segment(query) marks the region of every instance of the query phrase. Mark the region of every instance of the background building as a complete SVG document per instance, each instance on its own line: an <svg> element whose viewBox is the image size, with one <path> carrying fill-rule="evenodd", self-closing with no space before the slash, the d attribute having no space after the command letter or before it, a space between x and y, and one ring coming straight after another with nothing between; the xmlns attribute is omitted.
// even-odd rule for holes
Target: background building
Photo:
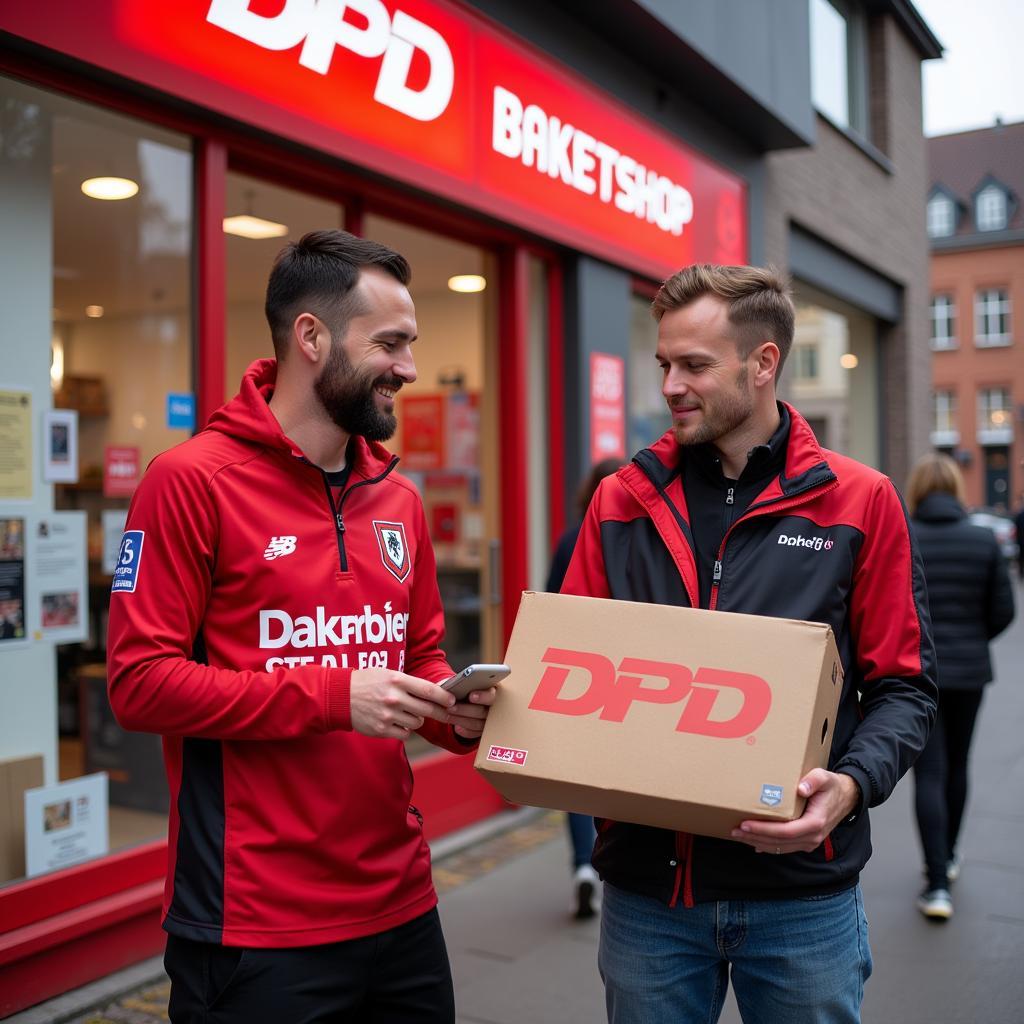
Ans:
<svg viewBox="0 0 1024 1024"><path fill-rule="evenodd" d="M927 186L919 65L941 48L907 0L735 0L518 3L514 0L388 0L365 25L343 21L330 34L237 0L142 4L130 0L56 1L43 5L5 5L0 15L0 290L7 312L0 330L0 395L15 411L4 422L15 460L0 481L0 521L9 525L10 609L22 632L0 643L0 757L34 762L47 786L106 770L111 804L108 854L24 881L17 866L0 892L0 1014L155 951L167 800L157 738L120 732L105 701L104 634L112 562L133 482L153 455L187 437L234 389L247 362L269 351L260 309L267 271L280 244L315 227L342 226L393 245L410 258L420 332L417 385L403 399L395 448L422 491L437 550L451 661L500 659L522 589L543 587L551 543L562 528L576 483L595 458L632 453L667 429L647 305L661 279L689 262L772 262L793 275L800 316L797 347L782 392L806 410L823 442L900 477L928 443L927 248L920 217ZM464 760L411 743L409 751L428 837L445 833L501 806ZM54 603L39 572L42 529L80 527L78 604ZM59 410L77 417L77 474L60 483L59 422L46 416Z"/></svg>
<svg viewBox="0 0 1024 1024"><path fill-rule="evenodd" d="M1013 510L1021 503L1024 475L1020 437L1024 424L1024 370L1019 323L1024 294L1024 123L998 124L994 127L935 137L928 140L930 184L927 207L927 225L931 249L931 332L933 387L932 444L954 455L964 470L969 504Z"/></svg>

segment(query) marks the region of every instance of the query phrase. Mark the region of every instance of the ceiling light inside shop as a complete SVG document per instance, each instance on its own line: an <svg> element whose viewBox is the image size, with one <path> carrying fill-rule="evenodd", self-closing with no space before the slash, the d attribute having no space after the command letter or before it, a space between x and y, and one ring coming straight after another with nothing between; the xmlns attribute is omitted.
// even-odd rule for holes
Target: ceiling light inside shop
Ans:
<svg viewBox="0 0 1024 1024"><path fill-rule="evenodd" d="M263 239L281 237L288 234L288 227L283 224L267 220L247 214L223 218L223 232L249 239Z"/></svg>
<svg viewBox="0 0 1024 1024"><path fill-rule="evenodd" d="M474 274L466 274L464 275L456 275L449 278L447 284L449 289L455 292L464 293L474 293L483 291L486 287L486 280L483 276Z"/></svg>
<svg viewBox="0 0 1024 1024"><path fill-rule="evenodd" d="M858 357L854 354L850 353L845 353L840 358L840 365L845 369L851 370L857 367L859 363Z"/></svg>
<svg viewBox="0 0 1024 1024"><path fill-rule="evenodd" d="M81 190L85 195L95 199L113 201L131 198L139 192L139 185L133 180L120 177L96 177L82 181Z"/></svg>
<svg viewBox="0 0 1024 1024"><path fill-rule="evenodd" d="M101 318L104 314L104 307L101 305L90 305L85 308L85 313L88 318Z"/></svg>

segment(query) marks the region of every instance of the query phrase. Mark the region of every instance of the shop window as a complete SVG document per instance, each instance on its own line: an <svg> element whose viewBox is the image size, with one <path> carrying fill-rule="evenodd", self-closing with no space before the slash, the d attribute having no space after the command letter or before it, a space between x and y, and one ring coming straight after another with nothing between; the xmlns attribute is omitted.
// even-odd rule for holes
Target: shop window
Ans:
<svg viewBox="0 0 1024 1024"><path fill-rule="evenodd" d="M931 197L927 204L927 233L930 238L950 237L955 232L955 206L953 200L944 194L936 194Z"/></svg>
<svg viewBox="0 0 1024 1024"><path fill-rule="evenodd" d="M627 455L631 455L655 442L671 425L671 418L662 390L662 376L656 362L658 325L651 314L651 302L649 298L634 294L630 301L630 323L628 384L629 390Z"/></svg>
<svg viewBox="0 0 1024 1024"><path fill-rule="evenodd" d="M413 347L418 380L399 391L397 406L398 429L386 446L402 458L398 470L413 481L421 493L438 565L438 581L445 613L446 634L443 646L450 663L458 669L474 661L500 661L500 540L499 466L495 452L500 400L492 326L497 285L495 261L481 248L380 216L365 217L364 236L392 247L408 259L412 272L410 291L416 307L418 338Z"/></svg>
<svg viewBox="0 0 1024 1024"><path fill-rule="evenodd" d="M56 671L55 722L26 713L31 744L43 752L57 748L56 765L47 765L47 778L63 783L105 771L109 798L109 833L83 843L59 866L165 834L168 797L158 736L123 732L113 718L106 696L105 643L110 588L130 496L144 468L155 455L189 437L192 429L192 166L191 139L0 77L0 159L6 240L17 236L20 260L42 251L37 288L26 288L6 300L37 311L41 323L49 322L51 402L63 427L59 435L46 430L47 458L69 460L77 442L77 467L71 461L53 487L52 513L48 495L33 504L40 521L31 527L39 555L27 571L39 575L40 630L31 643L54 648ZM42 576L59 576L81 559L85 589L45 591ZM54 692L42 677L20 698L12 688L6 699L32 702ZM58 551L54 534L76 537L72 523L85 524L81 546L72 540ZM77 811L79 795L50 805ZM48 816L45 829L64 827L60 822ZM53 546L47 563L42 544Z"/></svg>
<svg viewBox="0 0 1024 1024"><path fill-rule="evenodd" d="M952 295L944 293L933 295L930 306L931 334L930 344L933 351L949 350L957 348L956 331L956 309L954 299Z"/></svg>
<svg viewBox="0 0 1024 1024"><path fill-rule="evenodd" d="M940 449L951 448L959 444L960 436L957 427L957 396L955 391L942 389L937 389L932 395L933 421L931 435L931 442L934 447Z"/></svg>
<svg viewBox="0 0 1024 1024"><path fill-rule="evenodd" d="M227 341L225 376L225 399L237 392L242 377L252 361L273 356L273 347L264 311L267 280L276 255L287 242L296 241L311 230L344 227L344 211L340 204L233 172L227 175L224 229L226 251Z"/></svg>
<svg viewBox="0 0 1024 1024"><path fill-rule="evenodd" d="M874 466L879 464L879 415L877 329L874 319L860 310L798 281L794 287L796 314L793 348L779 378L779 395L791 402L814 426L815 434L822 445Z"/></svg>
<svg viewBox="0 0 1024 1024"><path fill-rule="evenodd" d="M1011 398L1009 389L1001 387L979 389L977 399L977 411L978 443L982 445L1008 445L1013 438L1013 418Z"/></svg>
<svg viewBox="0 0 1024 1024"><path fill-rule="evenodd" d="M989 288L977 291L975 295L975 344L979 347L997 347L1011 344L1010 325L1011 305L1008 290L1004 288Z"/></svg>
<svg viewBox="0 0 1024 1024"><path fill-rule="evenodd" d="M842 0L809 0L811 51L811 81L812 101L817 110L840 128L853 130L866 138L869 134L867 124L867 30L862 11Z"/></svg>
<svg viewBox="0 0 1024 1024"><path fill-rule="evenodd" d="M975 208L976 226L978 231L985 231L1004 230L1007 225L1007 196L1005 190L993 183L980 190L975 199Z"/></svg>

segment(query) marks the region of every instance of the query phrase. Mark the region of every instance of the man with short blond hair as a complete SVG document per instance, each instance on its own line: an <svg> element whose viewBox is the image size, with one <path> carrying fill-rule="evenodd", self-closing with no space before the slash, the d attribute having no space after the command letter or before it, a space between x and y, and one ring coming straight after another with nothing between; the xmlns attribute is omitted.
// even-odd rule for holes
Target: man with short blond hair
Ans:
<svg viewBox="0 0 1024 1024"><path fill-rule="evenodd" d="M718 1020L730 975L744 1022L855 1024L871 962L858 876L870 853L867 809L885 800L924 746L936 707L934 658L922 571L900 498L888 477L823 447L795 408L776 400L776 381L792 342L795 316L786 281L773 269L703 265L685 268L663 284L651 307L659 326L656 356L673 425L663 437L599 487L586 518L561 592L824 622L833 629L846 673L828 769L812 770L798 785L807 805L801 817L791 822L743 821L726 841L619 822L600 822L593 862L605 884L599 961L611 1024Z"/></svg>

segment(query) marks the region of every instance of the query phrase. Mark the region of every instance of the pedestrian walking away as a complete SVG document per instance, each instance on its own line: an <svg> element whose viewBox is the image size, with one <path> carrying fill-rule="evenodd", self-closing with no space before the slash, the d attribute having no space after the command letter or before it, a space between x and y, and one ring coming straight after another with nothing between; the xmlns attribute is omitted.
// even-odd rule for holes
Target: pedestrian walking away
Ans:
<svg viewBox="0 0 1024 1024"><path fill-rule="evenodd" d="M899 495L888 477L819 445L805 419L775 396L777 378L792 343L795 313L786 282L773 269L695 265L665 281L652 303L658 331L656 356L673 425L662 438L600 484L586 516L561 592L824 622L834 631L845 674L828 769L814 769L798 783L807 805L801 817L791 822L739 822L729 841L619 822L599 821L594 863L604 883L599 962L611 1024L718 1020L730 976L743 1021L830 1024L859 1022L864 983L873 969L858 877L870 853L868 809L883 802L923 748L935 713L934 655L922 568Z"/></svg>
<svg viewBox="0 0 1024 1024"><path fill-rule="evenodd" d="M568 811L566 817L571 848L572 884L572 898L571 911L576 919L585 920L592 918L599 910L601 898L599 880L591 862L596 833L592 816ZM615 472L623 464L620 459L608 458L595 463L580 486L576 499L579 519L564 531L557 542L549 571L546 590L552 593L559 593L582 525L582 519L601 480Z"/></svg>
<svg viewBox="0 0 1024 1024"><path fill-rule="evenodd" d="M172 1022L453 1022L452 985L420 815L411 802L412 778L403 742L414 732L454 752L474 750L495 690L480 691L461 703L436 684L453 674L442 652L443 618L433 554L420 498L381 443L395 432L395 393L416 378L412 347L418 333L406 259L386 247L336 230L312 232L281 251L270 274L265 305L276 357L252 364L237 396L215 413L204 431L153 460L132 501L112 590L108 647L110 704L123 727L162 734L171 801L163 926L169 934L165 964L172 983L169 1014Z"/></svg>
<svg viewBox="0 0 1024 1024"><path fill-rule="evenodd" d="M958 465L947 456L931 452L916 463L907 485L907 500L922 555L936 648L939 697L936 724L914 769L916 822L925 862L926 884L917 901L918 909L930 920L946 921L954 914L950 886L959 877L961 866L958 844L968 791L968 762L971 742L985 687L994 678L989 643L1011 623L1015 612L1013 591L1007 564L991 529L969 523L964 505L965 487Z"/></svg>

